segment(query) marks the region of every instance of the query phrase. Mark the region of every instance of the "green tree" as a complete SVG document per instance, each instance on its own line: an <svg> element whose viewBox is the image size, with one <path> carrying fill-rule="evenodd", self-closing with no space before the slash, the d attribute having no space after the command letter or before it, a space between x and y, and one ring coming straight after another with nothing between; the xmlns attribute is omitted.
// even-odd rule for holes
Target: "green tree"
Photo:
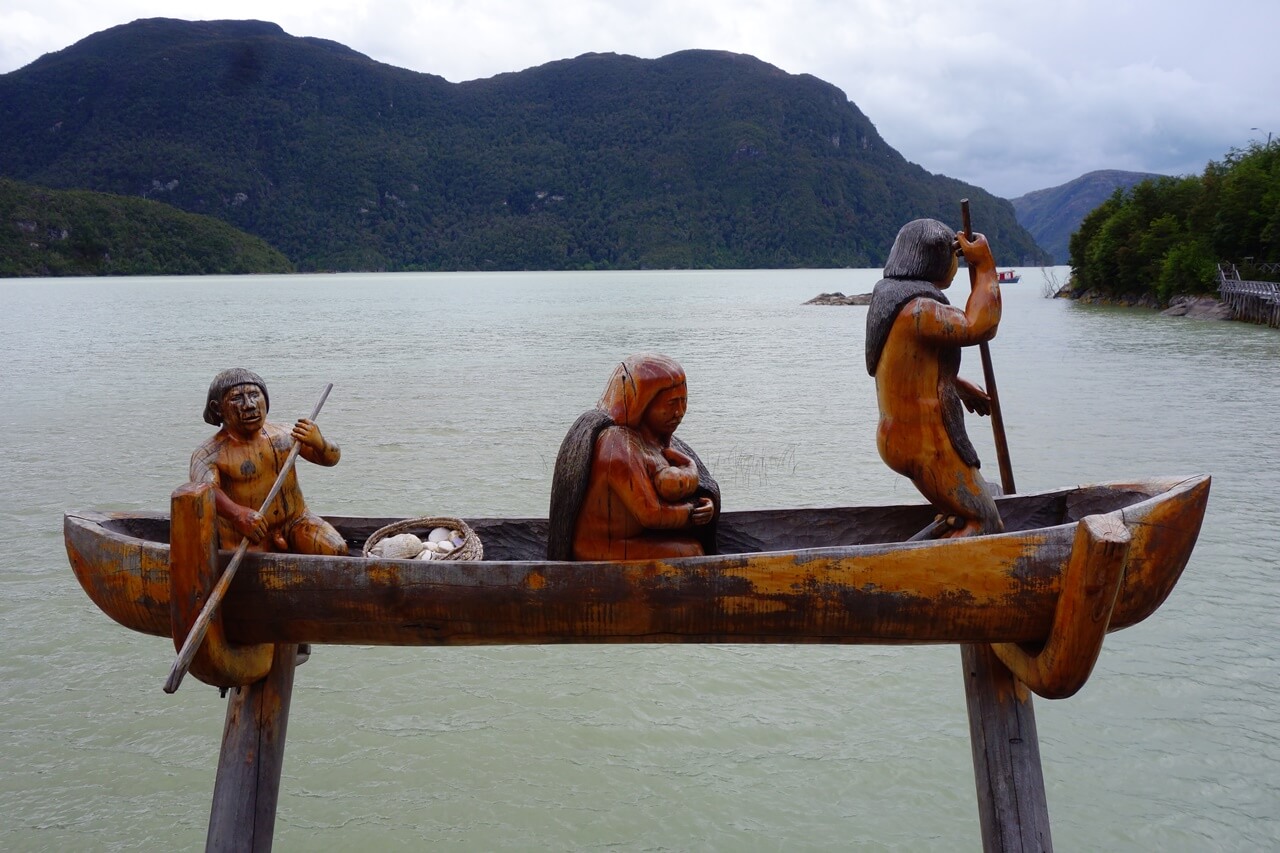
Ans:
<svg viewBox="0 0 1280 853"><path fill-rule="evenodd" d="M1216 265L1220 260L1239 264L1247 258L1274 262L1280 259L1280 150L1255 145L1246 150L1230 152L1221 162L1211 162L1199 178L1161 178L1142 182L1125 191L1119 191L1085 218L1070 242L1070 255L1077 289L1132 296L1150 294L1164 302L1178 294L1212 292L1216 287Z"/></svg>

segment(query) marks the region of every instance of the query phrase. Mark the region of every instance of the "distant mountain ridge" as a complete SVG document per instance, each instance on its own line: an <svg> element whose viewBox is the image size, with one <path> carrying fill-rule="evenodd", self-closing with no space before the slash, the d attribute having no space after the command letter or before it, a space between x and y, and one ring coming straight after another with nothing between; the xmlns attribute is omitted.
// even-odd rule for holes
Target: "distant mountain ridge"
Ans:
<svg viewBox="0 0 1280 853"><path fill-rule="evenodd" d="M56 188L79 188L159 199L187 211L213 216L269 242L302 270L828 267L881 265L899 226L917 216L957 221L959 198L971 198L975 220L1004 263L1044 263L1045 256L1004 199L905 161L840 89L808 75L791 75L747 55L691 50L652 60L609 54L591 54L462 84L382 64L333 41L289 36L275 24L257 21L190 22L148 18L95 34L0 78L0 176Z"/></svg>
<svg viewBox="0 0 1280 853"><path fill-rule="evenodd" d="M1157 174L1110 170L1092 171L1060 186L1030 192L1011 201L1019 222L1034 238L1039 246L1051 255L1054 264L1069 264L1069 242L1071 234L1077 230L1084 218L1112 195L1116 189L1126 189L1148 179L1163 177Z"/></svg>

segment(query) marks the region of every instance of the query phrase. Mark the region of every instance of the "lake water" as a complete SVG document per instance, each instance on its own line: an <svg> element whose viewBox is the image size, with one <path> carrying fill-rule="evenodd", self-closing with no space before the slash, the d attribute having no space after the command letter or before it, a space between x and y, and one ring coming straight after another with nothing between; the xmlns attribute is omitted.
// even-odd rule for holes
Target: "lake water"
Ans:
<svg viewBox="0 0 1280 853"><path fill-rule="evenodd" d="M802 271L348 275L180 279L0 281L0 760L0 848L8 850L187 850L203 845L225 706L216 691L189 678L173 697L160 691L174 654L170 641L134 634L112 623L82 593L67 563L60 530L65 510L165 510L193 449L212 431L199 417L209 380L221 367L247 365L269 381L273 420L290 421L309 412L326 382L335 386L319 422L345 452L338 468L301 467L301 486L318 512L347 515L545 515L553 456L569 423L596 400L616 360L637 350L667 352L689 373L689 412L680 431L720 480L726 509L917 501L912 485L883 467L874 448L875 399L862 354L865 308L802 306L820 291L869 291L879 271ZM958 649L954 647L575 646L463 648L319 647L297 675L276 833L278 850L970 850L981 848ZM1109 637L1090 682L1071 700L1035 702L1054 839L1060 850L1273 850L1280 842L1280 466L1280 332L1242 324L1163 318L1151 311L1098 308L1041 298L1041 270L1005 288L1005 318L992 350L1019 491L1160 475L1213 474L1208 516L1190 565L1166 604L1144 623ZM968 423L989 478L998 477L988 423ZM975 352L961 373L982 379Z"/></svg>

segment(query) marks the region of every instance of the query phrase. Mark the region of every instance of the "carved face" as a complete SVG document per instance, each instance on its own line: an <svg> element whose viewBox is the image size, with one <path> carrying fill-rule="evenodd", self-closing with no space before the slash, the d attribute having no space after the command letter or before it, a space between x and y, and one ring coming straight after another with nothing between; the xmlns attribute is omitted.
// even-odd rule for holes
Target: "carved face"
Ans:
<svg viewBox="0 0 1280 853"><path fill-rule="evenodd" d="M658 393L653 399L643 415L642 425L655 434L665 438L673 434L680 424L687 409L687 384L681 383Z"/></svg>
<svg viewBox="0 0 1280 853"><path fill-rule="evenodd" d="M255 384L240 384L232 387L224 393L220 402L219 409L226 426L231 432L246 437L255 433L262 427L265 421L267 407L265 398L260 388Z"/></svg>

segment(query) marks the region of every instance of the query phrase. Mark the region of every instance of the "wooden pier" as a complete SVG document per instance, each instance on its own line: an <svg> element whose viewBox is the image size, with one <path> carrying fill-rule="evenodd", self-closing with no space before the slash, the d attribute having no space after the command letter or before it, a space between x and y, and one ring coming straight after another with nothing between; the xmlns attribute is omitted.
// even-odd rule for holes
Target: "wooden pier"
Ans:
<svg viewBox="0 0 1280 853"><path fill-rule="evenodd" d="M1273 328L1280 328L1280 282L1242 280L1235 264L1219 263L1218 268L1220 297L1222 301L1232 311L1233 319L1268 325ZM1280 272L1280 264L1263 264L1256 267L1268 272Z"/></svg>

